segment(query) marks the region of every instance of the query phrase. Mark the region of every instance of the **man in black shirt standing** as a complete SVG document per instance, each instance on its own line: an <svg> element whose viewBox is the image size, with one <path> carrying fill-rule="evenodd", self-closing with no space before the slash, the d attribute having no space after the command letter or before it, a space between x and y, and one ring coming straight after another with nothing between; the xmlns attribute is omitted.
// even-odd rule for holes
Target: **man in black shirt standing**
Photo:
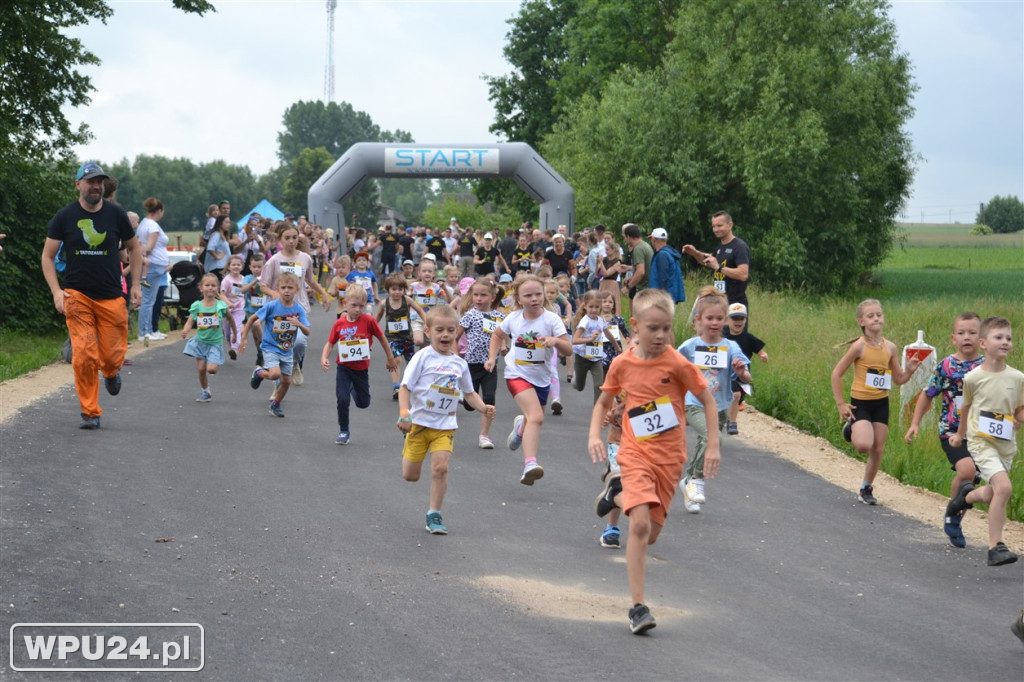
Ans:
<svg viewBox="0 0 1024 682"><path fill-rule="evenodd" d="M81 409L81 429L100 429L99 374L103 374L106 390L111 395L117 395L121 388L120 370L127 350L128 319L121 286L121 263L118 250L123 246L129 252L130 262L132 308L138 308L141 302L140 273L143 251L125 211L115 203L103 201L105 173L96 163L86 163L77 170L75 184L80 198L61 209L49 223L41 260L42 273L52 293L55 309L65 316L71 340L75 386ZM62 244L66 266L62 286L58 277L54 260Z"/></svg>
<svg viewBox="0 0 1024 682"><path fill-rule="evenodd" d="M477 245L476 240L470 229L464 229L458 237L457 242L459 250L459 263L460 277L470 277L474 271L474 256Z"/></svg>
<svg viewBox="0 0 1024 682"><path fill-rule="evenodd" d="M398 237L394 233L391 225L384 225L384 231L379 238L382 244L381 255L381 270L384 277L386 277L390 274L398 269L397 258Z"/></svg>
<svg viewBox="0 0 1024 682"><path fill-rule="evenodd" d="M434 255L439 269L448 263L448 256L446 246L443 238L439 235L435 235L429 226L425 242L426 251Z"/></svg>
<svg viewBox="0 0 1024 682"><path fill-rule="evenodd" d="M689 254L704 266L714 271L713 279L715 288L726 294L729 304L740 303L749 308L746 293L749 278L750 258L750 248L744 241L733 234L734 225L731 217L726 211L719 211L712 216L712 228L715 235L720 240L720 244L712 254L702 253L690 244L684 245L683 252Z"/></svg>

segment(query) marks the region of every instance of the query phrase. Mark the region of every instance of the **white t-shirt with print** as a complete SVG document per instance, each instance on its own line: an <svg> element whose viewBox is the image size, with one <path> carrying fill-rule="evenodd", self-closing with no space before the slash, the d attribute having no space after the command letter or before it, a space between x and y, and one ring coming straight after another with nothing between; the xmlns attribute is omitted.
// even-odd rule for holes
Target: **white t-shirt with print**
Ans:
<svg viewBox="0 0 1024 682"><path fill-rule="evenodd" d="M510 337L509 350L505 357L504 378L522 378L535 386L543 388L550 385L551 373L549 365L554 349L546 347L535 339L540 336L562 337L568 333L561 319L556 313L546 310L538 317L527 321L522 310L516 310L509 314L498 327Z"/></svg>
<svg viewBox="0 0 1024 682"><path fill-rule="evenodd" d="M583 334L586 339L590 337L596 332L600 332L596 342L584 344L574 344L573 349L574 353L590 361L602 361L605 355L603 345L607 339L604 333L607 323L603 318L599 317L595 319L588 316L584 315L577 324L577 329L583 328Z"/></svg>
<svg viewBox="0 0 1024 682"><path fill-rule="evenodd" d="M415 425L441 430L453 430L457 428L457 409L464 396L475 392L468 364L456 354L442 355L429 346L415 353L405 370L402 383L410 392L410 417Z"/></svg>

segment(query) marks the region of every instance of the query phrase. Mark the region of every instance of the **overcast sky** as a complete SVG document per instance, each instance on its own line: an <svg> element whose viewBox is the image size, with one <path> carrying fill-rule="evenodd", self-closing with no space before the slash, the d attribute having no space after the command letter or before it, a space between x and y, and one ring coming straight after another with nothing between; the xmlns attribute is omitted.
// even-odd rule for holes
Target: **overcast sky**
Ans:
<svg viewBox="0 0 1024 682"><path fill-rule="evenodd" d="M96 139L78 150L80 158L111 162L145 153L246 165L260 175L276 165L277 140L284 108L297 101L323 99L327 41L326 0L212 0L218 11L201 18L175 10L169 0L108 0L114 13L108 23L91 25L73 32L103 63L86 70L96 88L90 107L67 111L73 122L87 121ZM1020 0L948 2L894 1L891 15L897 25L901 46L911 57L918 87L909 131L921 162L905 213L908 220L972 222L979 204L997 194L1024 197L1024 4ZM338 0L335 23L335 98L369 114L382 129L405 129L420 143L477 143L497 141L487 129L495 117L482 76L504 74L509 70L502 56L509 20L521 6L519 0Z"/></svg>

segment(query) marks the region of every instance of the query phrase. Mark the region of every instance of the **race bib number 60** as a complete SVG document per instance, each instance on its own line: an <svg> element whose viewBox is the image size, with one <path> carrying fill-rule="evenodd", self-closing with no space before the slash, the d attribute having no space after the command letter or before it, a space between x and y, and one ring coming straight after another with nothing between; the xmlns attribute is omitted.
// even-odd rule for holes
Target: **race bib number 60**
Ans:
<svg viewBox="0 0 1024 682"><path fill-rule="evenodd" d="M892 389L892 375L890 370L879 370L869 368L866 373L865 384L868 388L872 388L887 391Z"/></svg>

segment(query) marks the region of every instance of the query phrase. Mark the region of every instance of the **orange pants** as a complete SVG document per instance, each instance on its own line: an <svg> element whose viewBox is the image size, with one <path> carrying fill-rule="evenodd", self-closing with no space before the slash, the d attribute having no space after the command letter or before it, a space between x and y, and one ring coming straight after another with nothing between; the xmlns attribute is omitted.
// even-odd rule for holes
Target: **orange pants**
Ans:
<svg viewBox="0 0 1024 682"><path fill-rule="evenodd" d="M65 298L65 314L72 345L72 360L76 389L83 415L90 417L102 415L99 400L100 372L106 377L113 377L122 367L127 347L128 325L127 309L123 298L103 300L94 300L76 291L68 289L69 297Z"/></svg>

